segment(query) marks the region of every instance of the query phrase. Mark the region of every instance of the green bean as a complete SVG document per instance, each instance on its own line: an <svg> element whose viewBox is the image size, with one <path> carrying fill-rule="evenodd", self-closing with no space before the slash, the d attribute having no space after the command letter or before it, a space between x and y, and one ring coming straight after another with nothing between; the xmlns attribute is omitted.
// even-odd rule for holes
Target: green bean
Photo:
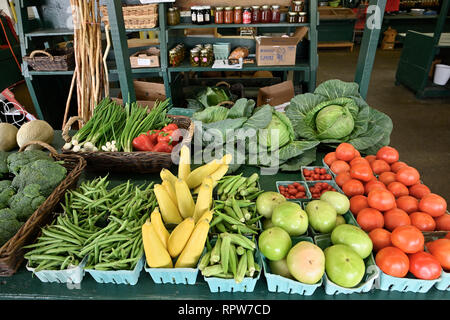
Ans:
<svg viewBox="0 0 450 320"><path fill-rule="evenodd" d="M57 256L49 255L32 255L28 258L31 260L51 260L64 261L64 259L66 258Z"/></svg>

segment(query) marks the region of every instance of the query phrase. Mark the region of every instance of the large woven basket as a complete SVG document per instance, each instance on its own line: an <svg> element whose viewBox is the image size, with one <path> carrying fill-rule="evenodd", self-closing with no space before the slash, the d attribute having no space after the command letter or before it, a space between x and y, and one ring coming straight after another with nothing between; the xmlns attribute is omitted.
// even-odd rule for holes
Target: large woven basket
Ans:
<svg viewBox="0 0 450 320"><path fill-rule="evenodd" d="M75 152L62 150L66 154L76 154L84 157L87 162L87 170L103 172L134 173L154 173L159 172L163 168L169 168L172 164L171 154L163 152L148 152L144 151L128 152L106 152L102 151L92 152ZM194 123L188 116L168 115L169 118L173 119L173 122L177 124L180 129L184 129L188 131L188 136L183 138L181 144L190 146L194 132ZM81 119L77 117L71 117L67 123L63 131L63 138L66 142L70 142L72 138L68 135L69 127L76 121Z"/></svg>
<svg viewBox="0 0 450 320"><path fill-rule="evenodd" d="M42 227L49 223L54 218L53 214L59 203L64 197L66 191L76 187L79 178L86 165L86 161L82 157L75 155L58 154L54 148L44 143L37 141L31 141L20 148L19 152L23 151L28 146L32 144L38 144L49 150L52 158L57 161L64 161L63 165L67 170L67 176L54 190L51 194L42 204L30 217L22 226L13 237L0 248L0 276L10 276L14 274L23 262L25 251L22 247L33 243L40 232Z"/></svg>
<svg viewBox="0 0 450 320"><path fill-rule="evenodd" d="M158 4L146 4L144 5L126 5L122 6L124 22L126 29L131 29L152 28L156 27L158 22ZM102 21L105 25L109 25L108 11L106 6L100 6L100 9L102 17Z"/></svg>
<svg viewBox="0 0 450 320"><path fill-rule="evenodd" d="M65 49L43 50L35 50L28 56L23 57L23 60L27 62L29 66L31 66L33 70L38 71L65 71L72 70L75 65L75 60L73 48L69 48Z"/></svg>

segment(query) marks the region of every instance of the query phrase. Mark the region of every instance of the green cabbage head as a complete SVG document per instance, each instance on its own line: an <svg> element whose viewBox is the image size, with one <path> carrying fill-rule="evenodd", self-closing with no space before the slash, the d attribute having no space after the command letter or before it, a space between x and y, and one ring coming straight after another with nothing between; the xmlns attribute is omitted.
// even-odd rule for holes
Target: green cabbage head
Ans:
<svg viewBox="0 0 450 320"><path fill-rule="evenodd" d="M347 107L333 104L326 107L319 111L316 117L316 128L318 135L319 139L339 139L343 138L347 136L353 131L355 123L352 115Z"/></svg>

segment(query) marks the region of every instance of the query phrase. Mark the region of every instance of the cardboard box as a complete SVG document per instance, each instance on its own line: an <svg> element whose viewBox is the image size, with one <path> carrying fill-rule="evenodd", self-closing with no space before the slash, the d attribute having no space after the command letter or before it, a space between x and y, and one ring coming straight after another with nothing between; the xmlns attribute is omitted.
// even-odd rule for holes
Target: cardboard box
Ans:
<svg viewBox="0 0 450 320"><path fill-rule="evenodd" d="M260 66L287 65L295 65L296 59L297 44L301 41L308 31L308 27L298 27L292 37L266 37L264 36L256 37L256 57L257 65Z"/></svg>
<svg viewBox="0 0 450 320"><path fill-rule="evenodd" d="M130 58L131 67L134 68L140 68L159 67L160 65L159 58L160 50L155 47L151 47L146 50L140 51L139 51L131 55Z"/></svg>
<svg viewBox="0 0 450 320"><path fill-rule="evenodd" d="M141 106L148 106L149 109L152 109L156 101L162 101L166 99L165 89L164 84L148 82L134 80L136 81L133 81L136 95L137 104ZM123 104L122 94L119 91L118 97L112 99L120 104Z"/></svg>
<svg viewBox="0 0 450 320"><path fill-rule="evenodd" d="M290 102L290 100L295 96L294 86L292 80L289 80L284 82L270 86L260 88L258 92L257 102L257 106L268 104L276 108Z"/></svg>

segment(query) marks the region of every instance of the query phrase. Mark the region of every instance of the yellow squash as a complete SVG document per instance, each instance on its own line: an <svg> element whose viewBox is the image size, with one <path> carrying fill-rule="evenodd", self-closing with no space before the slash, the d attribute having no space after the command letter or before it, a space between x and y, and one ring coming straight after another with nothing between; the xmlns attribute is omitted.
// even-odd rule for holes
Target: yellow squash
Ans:
<svg viewBox="0 0 450 320"><path fill-rule="evenodd" d="M213 214L211 210L209 210L205 212L200 218L197 223L197 224L201 221L205 219L210 223L213 217Z"/></svg>
<svg viewBox="0 0 450 320"><path fill-rule="evenodd" d="M163 168L160 172L160 176L162 180L168 180L174 187L175 181L176 183L177 178L171 171L165 168Z"/></svg>
<svg viewBox="0 0 450 320"><path fill-rule="evenodd" d="M203 183L200 188L196 203L193 217L196 223L204 213L209 210L212 202L212 188L210 184L204 183Z"/></svg>
<svg viewBox="0 0 450 320"><path fill-rule="evenodd" d="M191 158L190 149L188 146L184 145L181 147L180 154L178 172L178 178L181 179L186 180L191 171L190 164L191 166Z"/></svg>
<svg viewBox="0 0 450 320"><path fill-rule="evenodd" d="M180 178L175 182L175 189L178 208L180 213L183 218L192 217L194 214L195 204L191 194L191 192L185 181Z"/></svg>
<svg viewBox="0 0 450 320"><path fill-rule="evenodd" d="M174 204L165 188L159 184L154 185L154 190L163 220L165 224L179 224L183 220L176 205Z"/></svg>
<svg viewBox="0 0 450 320"><path fill-rule="evenodd" d="M175 228L170 235L168 241L168 251L172 258L178 257L186 245L194 229L195 225L194 219L191 217L185 219L179 224Z"/></svg>
<svg viewBox="0 0 450 320"><path fill-rule="evenodd" d="M147 218L147 220L142 226L142 237L145 254L147 263L149 267L154 268L172 268L173 266L172 258L162 243L151 222Z"/></svg>
<svg viewBox="0 0 450 320"><path fill-rule="evenodd" d="M162 180L162 182L161 184L166 190L171 199L178 208L178 206L177 199L175 189L173 184L168 180Z"/></svg>
<svg viewBox="0 0 450 320"><path fill-rule="evenodd" d="M175 264L175 268L195 268L202 253L204 249L209 229L209 224L206 219L200 221L196 225L186 245L181 253L178 258Z"/></svg>
<svg viewBox="0 0 450 320"><path fill-rule="evenodd" d="M160 213L157 207L151 214L150 217L151 222L154 228L165 248L167 249L167 243L170 235L168 231L165 227Z"/></svg>
<svg viewBox="0 0 450 320"><path fill-rule="evenodd" d="M198 186L202 184L203 180L208 176L209 176L214 172L219 169L222 164L229 164L232 159L232 155L228 154L219 159L215 159L204 165L195 169L190 173L186 179L186 181L190 189L194 189Z"/></svg>

